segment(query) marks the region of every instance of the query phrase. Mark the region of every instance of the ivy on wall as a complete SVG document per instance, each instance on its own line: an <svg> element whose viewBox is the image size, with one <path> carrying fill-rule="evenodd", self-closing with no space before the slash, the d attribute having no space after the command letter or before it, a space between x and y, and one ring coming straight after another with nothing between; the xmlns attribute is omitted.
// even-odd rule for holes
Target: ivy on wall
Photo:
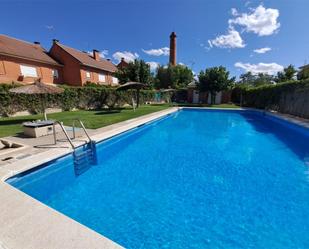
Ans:
<svg viewBox="0 0 309 249"><path fill-rule="evenodd" d="M80 109L91 109L112 108L118 106L122 106L127 103L131 105L132 91L118 91L114 88L110 88L101 86L91 86L79 87L60 86L64 88L64 93L55 95L47 94L43 96L44 101L46 108L61 108L67 111L75 108ZM28 111L32 113L37 113L41 112L42 104L42 95L31 95L10 93L8 90L18 85L0 84L0 115L4 116L13 114L19 111ZM140 103L144 103L154 101L156 92L152 90L140 90Z"/></svg>
<svg viewBox="0 0 309 249"><path fill-rule="evenodd" d="M246 87L243 85L236 86L233 90L232 95L232 101L238 103L242 102L242 106L252 107L261 109L274 110L282 113L286 113L306 118L309 118L309 80L305 80L301 81L293 81L271 85L265 85L258 87Z"/></svg>

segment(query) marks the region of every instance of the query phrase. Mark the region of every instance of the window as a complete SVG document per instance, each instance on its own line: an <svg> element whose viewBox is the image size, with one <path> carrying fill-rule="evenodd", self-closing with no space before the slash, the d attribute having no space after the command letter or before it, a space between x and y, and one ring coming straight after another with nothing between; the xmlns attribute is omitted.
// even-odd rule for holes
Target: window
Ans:
<svg viewBox="0 0 309 249"><path fill-rule="evenodd" d="M119 82L118 83L118 78L114 77L112 77L112 80L113 84L118 84Z"/></svg>
<svg viewBox="0 0 309 249"><path fill-rule="evenodd" d="M91 78L91 73L88 71L86 71L86 78Z"/></svg>
<svg viewBox="0 0 309 249"><path fill-rule="evenodd" d="M105 82L106 81L105 76L104 74L99 74L99 82Z"/></svg>
<svg viewBox="0 0 309 249"><path fill-rule="evenodd" d="M58 71L57 69L52 69L52 75L53 77L58 79L59 76Z"/></svg>
<svg viewBox="0 0 309 249"><path fill-rule="evenodd" d="M28 77L26 76L31 77L38 77L36 68L34 67L22 65L20 65L21 73L23 76Z"/></svg>

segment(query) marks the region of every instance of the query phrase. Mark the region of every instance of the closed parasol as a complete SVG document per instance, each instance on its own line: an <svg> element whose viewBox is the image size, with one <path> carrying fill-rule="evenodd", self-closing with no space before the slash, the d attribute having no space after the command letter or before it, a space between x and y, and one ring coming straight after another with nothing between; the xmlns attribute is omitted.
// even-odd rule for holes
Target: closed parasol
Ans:
<svg viewBox="0 0 309 249"><path fill-rule="evenodd" d="M16 88L10 89L10 92L18 94L27 94L31 95L36 94L41 96L42 103L42 107L44 115L45 120L47 120L47 116L45 110L45 106L44 95L47 94L59 94L63 92L65 90L51 84L41 83L43 82L37 81L34 83L29 85L21 86Z"/></svg>
<svg viewBox="0 0 309 249"><path fill-rule="evenodd" d="M117 90L118 91L130 90L131 89L136 90L136 107L140 106L139 105L139 93L140 89L144 88L145 86L145 84L138 82L128 82L118 87ZM132 97L132 102L134 103L132 103L134 111L135 111L134 100L133 95Z"/></svg>

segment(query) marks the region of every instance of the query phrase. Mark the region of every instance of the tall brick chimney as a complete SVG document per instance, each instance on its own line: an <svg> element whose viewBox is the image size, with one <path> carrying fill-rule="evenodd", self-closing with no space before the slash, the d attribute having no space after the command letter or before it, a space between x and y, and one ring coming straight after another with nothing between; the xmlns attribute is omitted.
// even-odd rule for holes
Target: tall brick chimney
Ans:
<svg viewBox="0 0 309 249"><path fill-rule="evenodd" d="M170 65L175 66L176 64L176 37L177 37L175 32L172 32L170 36L170 56L169 61Z"/></svg>
<svg viewBox="0 0 309 249"><path fill-rule="evenodd" d="M36 47L40 48L41 46L40 42L36 41L33 42Z"/></svg>
<svg viewBox="0 0 309 249"><path fill-rule="evenodd" d="M93 50L93 58L98 61L100 61L100 54L98 50L94 49Z"/></svg>

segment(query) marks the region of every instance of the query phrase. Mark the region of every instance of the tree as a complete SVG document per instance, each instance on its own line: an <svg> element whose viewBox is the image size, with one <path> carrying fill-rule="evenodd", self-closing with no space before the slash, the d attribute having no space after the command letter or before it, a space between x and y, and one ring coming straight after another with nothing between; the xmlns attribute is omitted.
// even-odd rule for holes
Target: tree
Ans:
<svg viewBox="0 0 309 249"><path fill-rule="evenodd" d="M211 104L215 104L216 93L227 89L234 83L235 79L235 77L229 78L229 71L227 71L225 67L221 66L217 67L215 67L209 68L204 71L201 71L198 77L199 79L199 88L201 92L209 91L211 95Z"/></svg>
<svg viewBox="0 0 309 249"><path fill-rule="evenodd" d="M191 69L186 66L182 65L177 65L175 66L170 65L166 66L160 66L157 70L155 87L158 88L175 88L173 89L186 87L189 83L193 81L193 74Z"/></svg>
<svg viewBox="0 0 309 249"><path fill-rule="evenodd" d="M301 67L301 69L298 73L297 75L297 79L300 80L309 79L309 65Z"/></svg>
<svg viewBox="0 0 309 249"><path fill-rule="evenodd" d="M276 82L284 82L288 81L293 80L295 75L297 72L297 71L294 67L294 66L290 64L288 67L284 68L285 69L281 72L279 72L277 73Z"/></svg>
<svg viewBox="0 0 309 249"><path fill-rule="evenodd" d="M240 79L238 82L238 83L250 86L254 86L255 87L268 84L272 84L275 82L275 78L273 76L266 73L262 73L254 74L253 73L249 71L249 72L240 75Z"/></svg>
<svg viewBox="0 0 309 249"><path fill-rule="evenodd" d="M275 80L274 76L270 75L266 73L259 73L255 76L254 85L255 87L263 85L272 84L274 84Z"/></svg>
<svg viewBox="0 0 309 249"><path fill-rule="evenodd" d="M253 75L250 71L246 73L240 75L240 81L239 83L245 84L254 85L255 79L255 75Z"/></svg>
<svg viewBox="0 0 309 249"><path fill-rule="evenodd" d="M129 81L139 82L147 84L149 86L151 86L153 82L153 77L151 73L150 67L145 61L141 60L134 60L134 62L132 62L128 63L128 66L118 70L115 74L118 79L120 84L123 84Z"/></svg>

